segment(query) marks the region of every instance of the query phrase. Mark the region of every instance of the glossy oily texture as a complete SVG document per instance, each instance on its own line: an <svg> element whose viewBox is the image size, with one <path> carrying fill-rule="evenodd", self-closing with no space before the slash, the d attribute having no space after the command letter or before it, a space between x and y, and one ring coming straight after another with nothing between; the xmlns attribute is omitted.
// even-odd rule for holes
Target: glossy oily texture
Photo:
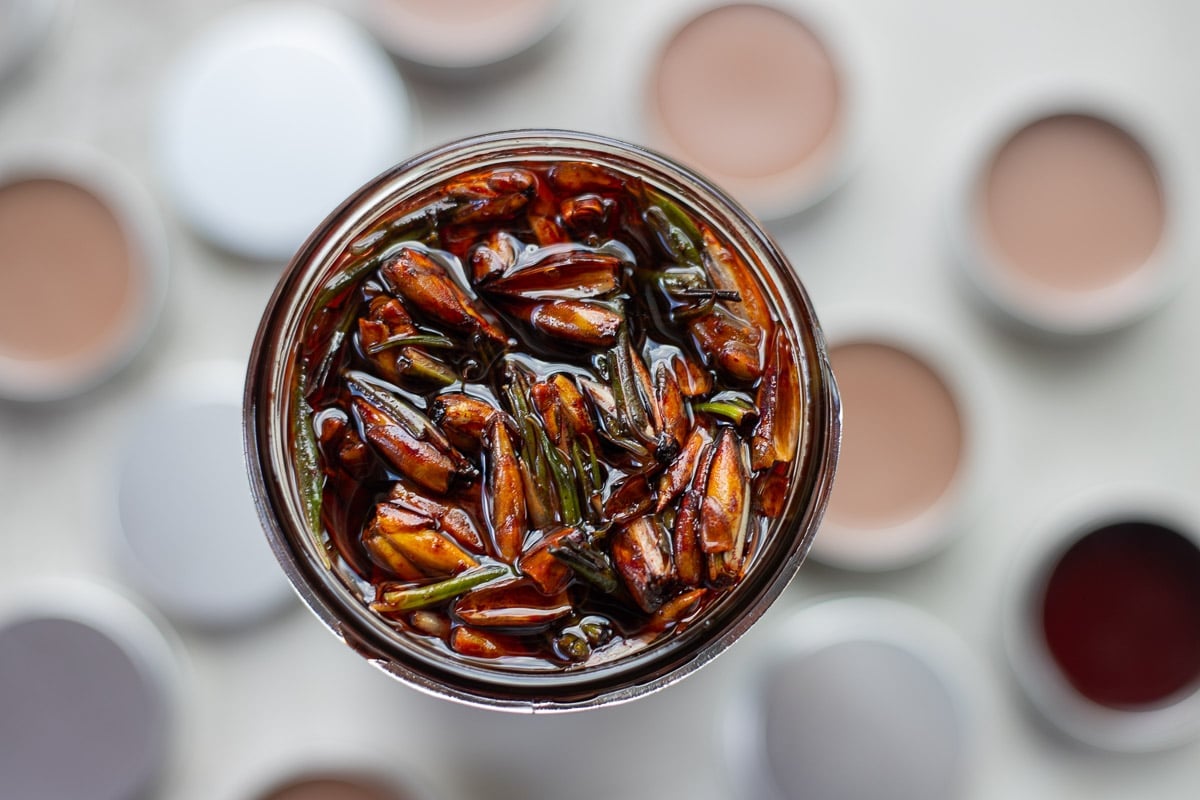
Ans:
<svg viewBox="0 0 1200 800"><path fill-rule="evenodd" d="M363 601L387 620L465 659L505 661L526 669L562 668L611 661L687 624L741 580L781 502L798 444L802 389L792 347L749 266L705 223L640 181L581 162L515 162L452 178L420 200L393 209L389 226L348 247L326 304L315 313L300 388L313 411L298 422L299 437L311 436L325 480L308 488L310 503L320 506L330 562L372 585Z"/></svg>
<svg viewBox="0 0 1200 800"><path fill-rule="evenodd" d="M5 288L0 294L0 358L71 368L92 360L110 358L124 343L145 299L144 270L120 220L109 205L88 189L60 179L33 178L0 185L0 278Z"/></svg>
<svg viewBox="0 0 1200 800"><path fill-rule="evenodd" d="M828 168L842 133L845 100L841 77L824 43L803 22L779 9L767 6L737 4L715 8L687 22L664 46L651 78L650 101L663 130L665 149L719 182L757 210L776 190L768 187L782 176L799 192Z"/></svg>
<svg viewBox="0 0 1200 800"><path fill-rule="evenodd" d="M336 776L312 776L288 783L265 793L255 800L411 800L408 795L399 793L375 782L348 777Z"/></svg>
<svg viewBox="0 0 1200 800"><path fill-rule="evenodd" d="M573 131L531 130L488 134L450 143L394 168L347 200L310 239L278 286L259 327L245 388L247 463L265 531L287 575L312 611L351 647L392 676L436 696L495 709L561 713L616 704L660 690L706 665L753 625L795 575L812 541L831 487L841 426L840 406L813 306L781 251L749 216L699 176L650 151L613 139Z"/></svg>
<svg viewBox="0 0 1200 800"><path fill-rule="evenodd" d="M432 67L449 68L475 68L507 59L533 45L551 30L563 15L565 0L373 0L369 5L372 22L386 46L405 59Z"/></svg>
<svg viewBox="0 0 1200 800"><path fill-rule="evenodd" d="M1041 621L1046 645L1056 665L1077 692L1094 703L1116 709L1149 709L1168 703L1200 685L1200 551L1193 542L1174 531L1154 523L1133 521L1113 523L1085 534L1066 551L1050 571L1041 600Z"/></svg>
<svg viewBox="0 0 1200 800"><path fill-rule="evenodd" d="M1105 120L1086 115L1068 114L1043 118L1019 130L995 153L978 187L977 224L987 245L995 252L994 266L1029 291L1090 293L1119 284L1147 266L1163 238L1168 212L1158 170L1143 146L1127 132Z"/></svg>
<svg viewBox="0 0 1200 800"><path fill-rule="evenodd" d="M958 472L965 448L964 426L957 401L942 378L925 361L893 345L870 341L836 344L831 350L831 358L839 383L847 419L852 421L844 437L838 476L826 519L837 526L834 536L870 535L887 536L890 529L916 519L937 504L950 488Z"/></svg>
<svg viewBox="0 0 1200 800"><path fill-rule="evenodd" d="M0 771L4 782L3 795L16 798L94 798L98 800L124 800L140 794L162 766L165 701L161 688L147 672L139 656L103 629L81 620L57 615L30 616L10 620L0 628Z"/></svg>

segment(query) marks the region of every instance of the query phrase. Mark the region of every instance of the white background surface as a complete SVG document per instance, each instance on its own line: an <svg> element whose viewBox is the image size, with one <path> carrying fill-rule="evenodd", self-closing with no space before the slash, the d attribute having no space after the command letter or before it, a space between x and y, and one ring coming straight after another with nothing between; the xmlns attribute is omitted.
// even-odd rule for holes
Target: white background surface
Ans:
<svg viewBox="0 0 1200 800"><path fill-rule="evenodd" d="M955 282L940 215L965 134L999 99L1024 85L1063 75L1140 98L1181 158L1169 166L1189 196L1200 190L1199 5L1169 0L825 0L856 42L856 74L862 78L865 146L856 174L831 201L800 219L772 226L824 315L837 318L863 310L916 320L960 353L987 427L978 436L983 489L958 542L926 565L884 576L849 575L808 564L775 609L723 658L682 684L630 706L566 717L528 718L475 711L427 698L375 672L297 606L274 622L230 636L178 630L188 669L177 739L160 797L210 800L273 765L324 749L365 753L420 775L448 798L732 798L714 745L721 701L773 634L773 619L819 594L860 591L893 595L938 615L960 634L976 656L981 756L971 798L1185 799L1200 796L1200 745L1150 757L1120 758L1085 752L1046 732L1020 703L1000 653L999 619L1007 566L1035 521L1075 492L1108 482L1138 480L1192 493L1200 483L1200 364L1200 285L1191 279L1168 307L1138 327L1093 343L1049 347L1013 335L979 312ZM66 574L118 580L109 545L113 454L137 402L179 366L210 357L243 361L280 266L238 262L200 243L170 215L173 271L166 311L148 349L120 378L75 401L43 407L0 406L0 583L9 588L25 577ZM52 137L89 142L126 162L167 205L149 152L160 79L171 59L195 28L233 4L224 0L79 0L75 14L26 72L0 87L0 146ZM536 59L500 76L454 87L412 79L421 147L489 129L551 125L638 138L643 71L653 45L687 2L582 2ZM1189 232L1183 255L1194 272L1197 237Z"/></svg>

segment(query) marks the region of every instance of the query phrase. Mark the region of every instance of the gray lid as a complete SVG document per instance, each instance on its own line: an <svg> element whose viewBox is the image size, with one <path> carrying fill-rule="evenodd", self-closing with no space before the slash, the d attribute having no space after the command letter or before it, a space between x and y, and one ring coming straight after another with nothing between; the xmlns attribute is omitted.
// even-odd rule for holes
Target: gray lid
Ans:
<svg viewBox="0 0 1200 800"><path fill-rule="evenodd" d="M281 608L293 595L266 542L251 497L241 443L240 367L232 362L200 363L179 375L170 387L131 417L117 471L117 509L122 560L131 580L157 605L174 618L204 627L236 627L257 621Z"/></svg>
<svg viewBox="0 0 1200 800"><path fill-rule="evenodd" d="M725 734L734 770L732 781L763 800L954 800L961 797L968 770L970 734L960 682L961 664L945 651L943 632L929 629L935 622L897 603L864 598L848 598L824 602L800 612L784 624L776 640L787 643L772 650L740 697Z"/></svg>
<svg viewBox="0 0 1200 800"><path fill-rule="evenodd" d="M3 778L2 796L30 800L126 800L142 793L158 773L166 755L170 676L162 674L169 666L170 650L153 625L132 607L103 593L85 599L87 613L77 614L66 605L28 606L0 620L0 774Z"/></svg>

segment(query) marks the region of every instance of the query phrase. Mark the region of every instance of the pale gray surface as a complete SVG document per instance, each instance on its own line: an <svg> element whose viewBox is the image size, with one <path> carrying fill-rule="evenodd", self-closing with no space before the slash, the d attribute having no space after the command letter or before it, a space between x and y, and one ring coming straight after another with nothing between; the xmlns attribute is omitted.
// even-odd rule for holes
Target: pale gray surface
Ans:
<svg viewBox="0 0 1200 800"><path fill-rule="evenodd" d="M1200 783L1200 745L1152 757L1116 759L1083 751L1044 732L1020 704L1002 661L998 639L1000 600L1007 566L1029 525L1068 494L1109 481L1136 478L1189 490L1200 484L1200 374L1194 349L1200 340L1200 287L1192 280L1160 315L1116 337L1075 347L1045 347L1008 335L965 299L954 279L941 221L941 206L965 132L1003 93L1046 75L1076 75L1135 94L1164 121L1163 132L1182 150L1179 178L1192 195L1199 179L1200 108L1197 99L1199 7L1188 0L978 0L825 0L849 24L864 54L866 146L857 174L826 206L774 229L823 311L857 306L921 320L967 355L993 427L979 465L987 478L971 524L951 548L931 563L891 575L854 577L808 565L780 606L832 591L870 590L894 594L941 617L964 637L982 664L984 756L971 798L1076 800L1192 800ZM724 781L712 736L718 706L772 633L773 611L741 644L684 684L629 706L567 718L522 718L479 712L426 698L378 674L302 612L234 638L185 637L194 672L184 710L186 735L175 751L162 798L212 800L216 786L319 743L358 750L420 771L449 798L647 798L711 800L737 795ZM0 407L0 582L29 574L114 574L101 525L112 501L105 477L123 426L145 393L176 364L214 356L243 360L279 270L238 263L201 245L170 216L175 271L163 321L144 355L116 381L74 402L42 408ZM0 88L0 144L53 137L87 141L125 160L166 202L148 154L157 83L190 31L234 4L228 0L84 0L30 70ZM582 3L536 60L494 80L450 88L414 83L421 147L485 129L554 124L638 138L641 73L652 44L687 1ZM1191 232L1187 259L1196 261L1195 234Z"/></svg>

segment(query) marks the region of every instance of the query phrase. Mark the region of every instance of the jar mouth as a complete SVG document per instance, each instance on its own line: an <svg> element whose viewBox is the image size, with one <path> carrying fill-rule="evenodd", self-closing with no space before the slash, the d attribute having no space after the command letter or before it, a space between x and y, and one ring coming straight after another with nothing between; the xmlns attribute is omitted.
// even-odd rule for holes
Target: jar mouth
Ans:
<svg viewBox="0 0 1200 800"><path fill-rule="evenodd" d="M827 501L840 443L841 411L821 331L809 298L781 251L741 207L704 179L649 150L602 136L558 130L522 130L487 134L447 144L402 163L361 188L328 217L295 256L277 286L260 323L248 369L244 401L244 432L248 467L259 516L272 549L297 592L323 623L349 646L392 675L430 693L482 706L529 710L569 710L622 702L670 684L711 660L745 632L791 580L806 555ZM686 629L602 663L576 668L529 670L474 662L407 636L367 609L349 584L325 566L306 525L293 463L288 426L295 400L290 389L297 375L302 327L316 303L319 290L337 269L336 257L387 210L461 172L516 162L564 161L590 161L635 177L685 205L740 249L766 291L793 345L801 378L804 415L801 450L792 464L784 510L770 524L740 583L717 601Z"/></svg>

